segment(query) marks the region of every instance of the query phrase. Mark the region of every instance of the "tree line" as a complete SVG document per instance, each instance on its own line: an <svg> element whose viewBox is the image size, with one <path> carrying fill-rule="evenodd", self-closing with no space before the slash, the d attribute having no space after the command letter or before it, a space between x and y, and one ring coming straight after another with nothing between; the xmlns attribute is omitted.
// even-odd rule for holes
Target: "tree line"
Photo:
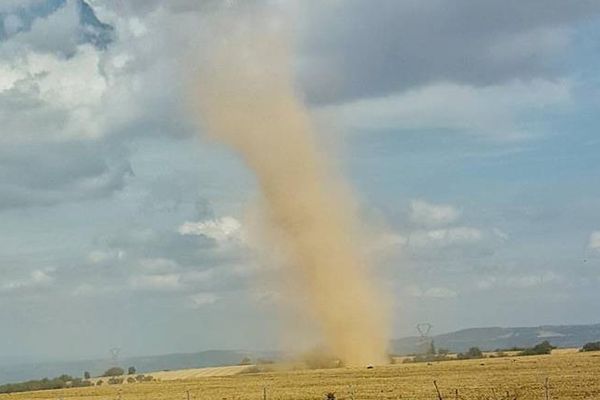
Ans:
<svg viewBox="0 0 600 400"><path fill-rule="evenodd" d="M94 385L90 380L91 375L88 371L84 371L83 378L75 377L65 374L55 378L45 378L36 380L32 380L16 383L11 383L0 385L0 393L12 393L32 391L60 389L74 387L85 387ZM112 378L118 376L125 375L125 370L119 367L111 367L102 374L102 377L108 377ZM136 371L135 367L129 367L127 373L129 375L134 375ZM137 381L141 381L141 379L136 379Z"/></svg>

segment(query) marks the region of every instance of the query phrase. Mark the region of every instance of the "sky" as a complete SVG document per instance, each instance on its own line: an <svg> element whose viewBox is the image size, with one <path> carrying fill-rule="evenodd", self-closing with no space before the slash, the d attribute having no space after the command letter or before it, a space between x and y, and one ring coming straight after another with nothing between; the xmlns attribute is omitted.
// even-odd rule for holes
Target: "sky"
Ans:
<svg viewBox="0 0 600 400"><path fill-rule="evenodd" d="M279 320L278 298L287 294L277 289L249 237L248 214L258 196L254 177L235 153L205 137L189 98L192 90L202 90L195 73L216 33L210 25L216 13L268 9L289 27L297 94L308 107L323 147L356 196L361 224L361 245L371 264L373 276L390 296L394 337L416 334L415 324L428 321L436 334L467 327L597 323L600 278L600 41L600 2L589 0L487 0L266 1L130 0L2 0L0 10L0 359L65 359L109 356L109 348L120 347L124 356L218 349L277 349Z"/></svg>

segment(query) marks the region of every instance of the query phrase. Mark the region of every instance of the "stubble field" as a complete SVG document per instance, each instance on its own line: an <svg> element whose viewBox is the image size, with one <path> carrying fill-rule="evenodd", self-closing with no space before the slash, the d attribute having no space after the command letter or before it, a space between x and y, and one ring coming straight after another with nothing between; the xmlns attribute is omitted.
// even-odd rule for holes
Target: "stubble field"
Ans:
<svg viewBox="0 0 600 400"><path fill-rule="evenodd" d="M436 381L444 399L486 399L546 399L545 383L548 382L548 395L550 399L600 399L600 353L579 353L571 351L556 351L551 355L541 356L490 358L485 359L412 364L399 364L372 368L346 368L326 370L296 371L219 376L180 380L117 385L1 395L0 400L57 400L93 400L187 400L189 394L189 399L230 400L260 400L266 394L267 399L324 399L327 393L334 392L337 399L439 399L433 382Z"/></svg>

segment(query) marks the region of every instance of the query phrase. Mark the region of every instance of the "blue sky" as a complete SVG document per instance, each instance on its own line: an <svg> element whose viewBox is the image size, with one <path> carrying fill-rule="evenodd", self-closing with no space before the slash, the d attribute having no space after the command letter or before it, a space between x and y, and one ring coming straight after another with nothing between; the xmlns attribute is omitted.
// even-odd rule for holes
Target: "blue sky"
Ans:
<svg viewBox="0 0 600 400"><path fill-rule="evenodd" d="M431 322L436 333L472 326L596 323L600 270L600 149L599 122L600 5L592 1L549 1L379 1L375 2L257 1L246 7L266 8L288 21L293 33L297 88L313 117L320 139L358 199L364 247L373 265L375 278L393 295L394 336L414 335L416 322ZM247 213L258 197L253 177L233 152L204 138L187 103L195 69L215 35L209 23L224 7L216 1L78 1L4 1L0 7L0 321L0 358L49 358L103 357L116 345L129 355L221 348L265 349L278 347L278 288L247 238ZM245 8L232 1L228 13L243 13ZM90 17L88 3L99 20Z"/></svg>

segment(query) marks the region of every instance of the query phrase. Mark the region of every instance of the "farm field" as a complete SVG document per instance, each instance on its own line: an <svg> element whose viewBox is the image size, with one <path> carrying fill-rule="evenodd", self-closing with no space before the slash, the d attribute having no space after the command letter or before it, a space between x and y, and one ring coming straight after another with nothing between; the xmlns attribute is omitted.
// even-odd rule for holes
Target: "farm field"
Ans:
<svg viewBox="0 0 600 400"><path fill-rule="evenodd" d="M187 380L208 377L219 377L237 375L247 370L252 366L226 366L224 367L212 367L185 369L179 370L152 372L144 374L151 376L155 379L161 381L183 380ZM95 384L100 380L106 381L109 378L103 377L98 377L90 379L90 381ZM121 376L120 378L126 379L128 376Z"/></svg>
<svg viewBox="0 0 600 400"><path fill-rule="evenodd" d="M411 364L400 364L377 367L373 369L347 368L326 370L294 371L223 376L202 376L197 374L194 379L168 380L154 382L23 393L8 395L0 395L0 400L85 400L165 400L186 399L189 391L189 399L230 400L262 400L264 387L268 399L323 399L328 392L334 392L337 399L438 399L433 381L437 382L444 399L456 399L456 388L460 399L545 399L545 382L548 377L549 399L600 399L600 352L582 353L561 350L544 356L489 358L484 359ZM186 372L181 371L180 376L187 377Z"/></svg>

